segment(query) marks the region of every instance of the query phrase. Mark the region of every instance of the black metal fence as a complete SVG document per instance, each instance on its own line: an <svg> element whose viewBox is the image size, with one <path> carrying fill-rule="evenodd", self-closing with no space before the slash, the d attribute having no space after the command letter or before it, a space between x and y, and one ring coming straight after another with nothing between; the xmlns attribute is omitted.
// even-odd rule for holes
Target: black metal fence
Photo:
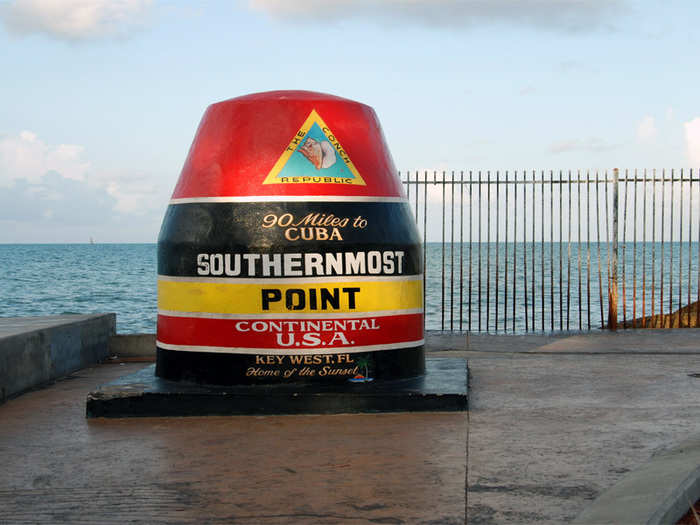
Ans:
<svg viewBox="0 0 700 525"><path fill-rule="evenodd" d="M694 170L516 171L420 171L400 173L424 241L426 314L426 328L457 331L546 331L633 327L700 326L700 310L693 305L700 297L700 179Z"/></svg>

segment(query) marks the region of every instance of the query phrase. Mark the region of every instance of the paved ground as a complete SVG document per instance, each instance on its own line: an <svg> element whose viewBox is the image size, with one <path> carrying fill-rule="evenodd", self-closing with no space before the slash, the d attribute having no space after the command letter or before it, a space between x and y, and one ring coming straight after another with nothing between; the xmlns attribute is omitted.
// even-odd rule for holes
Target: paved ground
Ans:
<svg viewBox="0 0 700 525"><path fill-rule="evenodd" d="M432 356L463 356L469 358L471 409L468 414L407 414L112 420L84 420L84 400L88 389L144 366L138 363L108 364L85 370L46 389L27 394L0 406L0 523L36 522L229 523L464 523L560 523L572 520L598 495L657 454L700 432L700 379L691 375L700 373L700 330L676 330L557 336L469 336L430 337Z"/></svg>
<svg viewBox="0 0 700 525"><path fill-rule="evenodd" d="M24 395L0 407L0 523L296 523L463 523L465 514L466 415L462 413L154 419L85 420L85 394L96 385L137 369L144 364L130 363L123 366L108 364L85 370L49 388Z"/></svg>
<svg viewBox="0 0 700 525"><path fill-rule="evenodd" d="M700 356L563 356L554 358L541 356L515 356L472 359L472 399L469 426L469 523L556 523L573 519L590 500L651 457L700 431L700 379L687 377L689 372L700 371Z"/></svg>
<svg viewBox="0 0 700 525"><path fill-rule="evenodd" d="M688 374L700 373L700 330L649 330L555 336L469 336L468 351L440 352L431 355L463 355L469 359L471 376L470 395L468 482L468 523L561 523L575 518L590 501L651 458L692 436L700 434L700 379ZM458 347L446 340L443 345Z"/></svg>

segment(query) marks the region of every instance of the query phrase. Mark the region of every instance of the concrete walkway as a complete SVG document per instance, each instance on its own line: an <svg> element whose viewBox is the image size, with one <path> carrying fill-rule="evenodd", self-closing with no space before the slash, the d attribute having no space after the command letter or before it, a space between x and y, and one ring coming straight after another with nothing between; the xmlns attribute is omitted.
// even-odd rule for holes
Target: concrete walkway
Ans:
<svg viewBox="0 0 700 525"><path fill-rule="evenodd" d="M468 523L561 523L574 518L599 495L656 455L700 432L700 379L688 375L700 372L700 331L630 332L562 337L471 337L468 355L471 372L468 483ZM629 523L638 523L630 510Z"/></svg>
<svg viewBox="0 0 700 525"><path fill-rule="evenodd" d="M470 413L464 413L105 420L84 419L85 394L95 386L139 369L144 363L106 364L83 370L45 389L25 394L0 406L0 523L98 522L103 523L508 523L560 523L573 520L600 495L676 445L700 433L700 377L700 330L679 330L538 336L430 335L430 356L464 356L470 364ZM631 511L629 523L639 522Z"/></svg>
<svg viewBox="0 0 700 525"><path fill-rule="evenodd" d="M0 458L3 474L0 478L0 523L247 523L251 524L306 523L455 523L464 523L465 493L466 414L456 413L310 416L110 419L85 420L85 394L94 386L138 369L142 364L107 364L84 370L49 388L27 394L0 407Z"/></svg>

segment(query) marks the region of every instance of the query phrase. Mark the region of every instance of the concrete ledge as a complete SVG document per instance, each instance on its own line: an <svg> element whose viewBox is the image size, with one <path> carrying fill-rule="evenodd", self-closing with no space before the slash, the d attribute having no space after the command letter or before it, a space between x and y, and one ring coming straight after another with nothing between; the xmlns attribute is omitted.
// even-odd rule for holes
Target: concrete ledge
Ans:
<svg viewBox="0 0 700 525"><path fill-rule="evenodd" d="M425 346L426 352L439 351L467 351L470 334L466 332L444 332L436 330L425 330Z"/></svg>
<svg viewBox="0 0 700 525"><path fill-rule="evenodd" d="M154 360L156 356L156 336L152 333L144 333L142 334L118 334L110 338L109 345L109 351L110 355L115 355L119 357L152 357Z"/></svg>
<svg viewBox="0 0 700 525"><path fill-rule="evenodd" d="M579 525L634 523L652 525L674 523L686 513L691 505L700 497L700 437L696 437L669 451L655 457L645 465L629 474L619 482L600 496L572 522Z"/></svg>
<svg viewBox="0 0 700 525"><path fill-rule="evenodd" d="M626 354L661 354L672 355L700 353L700 329L624 329L613 332L604 330L585 332L560 332L500 335L484 333L471 333L468 337L468 351L473 352L536 354Z"/></svg>
<svg viewBox="0 0 700 525"><path fill-rule="evenodd" d="M54 380L104 359L108 356L108 346L110 337L115 334L116 314L108 314L52 316L48 317L6 318L0 319L0 403L23 392Z"/></svg>
<svg viewBox="0 0 700 525"><path fill-rule="evenodd" d="M110 339L109 346L110 355L115 355L119 357L151 357L155 359L156 353L156 336L152 333L144 333L142 334L119 334L115 335ZM426 351L466 351L468 346L468 340L469 334L456 332L426 331Z"/></svg>

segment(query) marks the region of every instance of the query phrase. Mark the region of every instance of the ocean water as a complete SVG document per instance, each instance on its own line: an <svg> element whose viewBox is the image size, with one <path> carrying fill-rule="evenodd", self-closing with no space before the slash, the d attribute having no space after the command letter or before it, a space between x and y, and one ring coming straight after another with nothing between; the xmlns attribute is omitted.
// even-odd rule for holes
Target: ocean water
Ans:
<svg viewBox="0 0 700 525"><path fill-rule="evenodd" d="M33 316L117 312L117 331L123 333L155 332L156 318L156 244L0 244L0 317L21 316Z"/></svg>
<svg viewBox="0 0 700 525"><path fill-rule="evenodd" d="M607 314L608 253L606 244L596 244L564 243L538 244L488 244L456 245L433 243L426 244L426 325L428 329L502 331L599 329ZM0 244L0 317L117 312L117 332L122 333L155 332L156 323L156 244ZM652 292L654 313L669 312L699 297L698 243L637 243L635 252L633 243L619 244L619 319L642 316L642 298L646 316L652 312ZM623 272L625 299L623 304Z"/></svg>
<svg viewBox="0 0 700 525"><path fill-rule="evenodd" d="M564 243L480 243L464 244L460 250L459 244L428 243L426 247L426 327L430 329L501 332L549 331L599 329L608 321L608 281L612 272L612 252L607 243ZM662 312L667 314L700 299L699 242L656 242L618 243L618 323Z"/></svg>

